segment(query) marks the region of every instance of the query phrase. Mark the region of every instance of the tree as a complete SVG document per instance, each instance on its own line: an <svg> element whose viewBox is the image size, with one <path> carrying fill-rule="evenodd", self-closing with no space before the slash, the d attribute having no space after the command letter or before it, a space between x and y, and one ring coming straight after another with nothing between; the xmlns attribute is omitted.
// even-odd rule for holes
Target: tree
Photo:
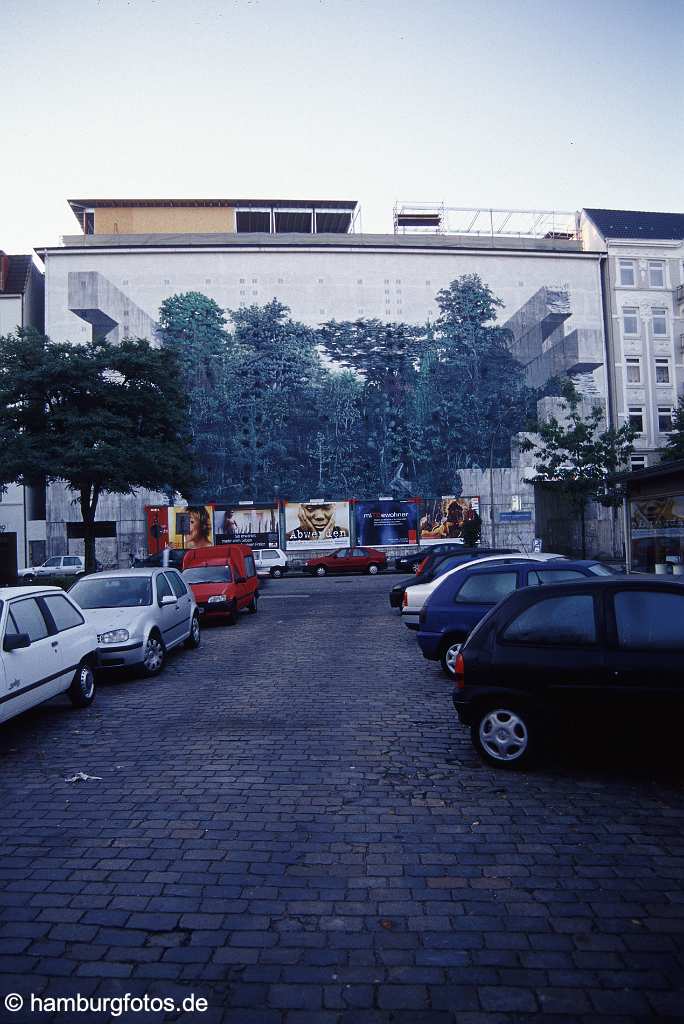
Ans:
<svg viewBox="0 0 684 1024"><path fill-rule="evenodd" d="M227 356L229 340L226 316L216 302L198 291L172 295L162 303L159 312L159 334L163 345L177 355L188 403L190 428L195 462L204 487L212 491L221 491L225 480L226 466L232 451L231 411L234 401L227 376Z"/></svg>
<svg viewBox="0 0 684 1024"><path fill-rule="evenodd" d="M629 423L616 429L601 430L604 412L596 406L586 419L582 415L579 396L571 381L566 381L562 387L563 396L560 406L563 413L563 422L553 417L538 427L538 439L526 438L521 442L521 450L534 452L536 456L535 475L531 482L565 497L581 521L581 542L582 558L586 557L586 507L589 500L595 500L607 506L616 506L621 497L611 484L610 477L628 462L636 432Z"/></svg>
<svg viewBox="0 0 684 1024"><path fill-rule="evenodd" d="M389 323L374 319L360 319L354 322L327 322L320 327L319 336L321 347L334 362L353 371L363 383L359 396L361 417L365 437L358 439L366 450L368 463L372 468L365 485L370 489L388 490L400 467L415 477L414 454L414 423L413 398L419 361L424 345L424 329L401 323Z"/></svg>
<svg viewBox="0 0 684 1024"><path fill-rule="evenodd" d="M671 461L684 459L684 397L680 397L677 408L674 413L672 419L672 432L662 453L662 461Z"/></svg>
<svg viewBox="0 0 684 1024"><path fill-rule="evenodd" d="M177 357L169 351L153 349L146 340L125 339L118 347L99 340L82 345L55 343L31 329L0 338L0 436L3 442L0 464L0 484L63 479L77 494L84 525L86 569L95 569L95 518L100 496L106 493L132 493L135 488L187 491L195 483L187 435L187 405L181 384Z"/></svg>

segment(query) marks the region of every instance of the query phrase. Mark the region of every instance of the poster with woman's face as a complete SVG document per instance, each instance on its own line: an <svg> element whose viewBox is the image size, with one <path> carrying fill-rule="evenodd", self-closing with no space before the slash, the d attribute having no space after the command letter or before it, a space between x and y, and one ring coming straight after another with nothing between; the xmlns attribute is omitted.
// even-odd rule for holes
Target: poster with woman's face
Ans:
<svg viewBox="0 0 684 1024"><path fill-rule="evenodd" d="M446 540L461 540L463 536L463 525L465 521L479 514L479 497L466 497L444 496L442 498L425 501L421 509L420 528L420 543L427 544L436 543Z"/></svg>
<svg viewBox="0 0 684 1024"><path fill-rule="evenodd" d="M193 549L213 546L212 510L211 506L201 505L190 505L183 507L174 507L169 509L169 546L174 548Z"/></svg>
<svg viewBox="0 0 684 1024"><path fill-rule="evenodd" d="M288 549L311 549L342 548L350 546L350 520L349 501L316 501L287 503L285 510L286 520L286 544Z"/></svg>

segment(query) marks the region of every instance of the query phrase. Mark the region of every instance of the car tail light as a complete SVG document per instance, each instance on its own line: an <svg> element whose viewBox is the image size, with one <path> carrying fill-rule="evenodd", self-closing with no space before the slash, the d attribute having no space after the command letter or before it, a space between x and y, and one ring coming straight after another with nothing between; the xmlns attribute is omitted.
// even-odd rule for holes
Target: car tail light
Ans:
<svg viewBox="0 0 684 1024"><path fill-rule="evenodd" d="M454 675L455 685L457 689L461 690L465 687L464 676L464 662L463 655L459 652L456 659L454 667Z"/></svg>
<svg viewBox="0 0 684 1024"><path fill-rule="evenodd" d="M422 571L427 561L427 557L419 562L415 569L415 573L418 574Z"/></svg>
<svg viewBox="0 0 684 1024"><path fill-rule="evenodd" d="M403 607L407 607L408 605L408 594L405 589L403 594L402 603Z"/></svg>

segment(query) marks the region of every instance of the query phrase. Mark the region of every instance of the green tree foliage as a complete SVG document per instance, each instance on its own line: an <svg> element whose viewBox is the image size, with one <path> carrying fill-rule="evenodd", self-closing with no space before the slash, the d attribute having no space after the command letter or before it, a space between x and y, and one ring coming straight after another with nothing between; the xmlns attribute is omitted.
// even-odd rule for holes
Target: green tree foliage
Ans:
<svg viewBox="0 0 684 1024"><path fill-rule="evenodd" d="M107 493L131 493L135 488L187 491L194 483L187 440L187 404L176 357L171 352L152 349L147 341L126 339L117 347L98 340L84 345L56 344L33 330L23 330L0 339L0 436L3 442L0 460L0 484L62 479L76 492L84 524L86 568L95 568L94 522L100 495Z"/></svg>
<svg viewBox="0 0 684 1024"><path fill-rule="evenodd" d="M535 452L535 475L532 482L560 495L566 499L581 521L582 557L586 557L586 540L585 517L587 502L594 499L607 506L616 505L621 498L611 483L611 477L628 463L636 431L628 423L617 429L602 430L603 412L595 407L586 419L582 414L579 397L571 382L565 382L562 388L563 399L561 403L562 421L553 417L538 426L538 438L525 438L521 445L521 450Z"/></svg>
<svg viewBox="0 0 684 1024"><path fill-rule="evenodd" d="M226 366L229 338L226 315L216 302L199 292L188 292L170 297L161 304L159 315L159 333L163 346L173 352L178 359L188 399L190 427L194 460L201 488L205 493L224 478L231 452L231 437L226 428L229 422L230 390Z"/></svg>
<svg viewBox="0 0 684 1024"><path fill-rule="evenodd" d="M440 313L432 332L433 356L425 362L421 372L425 379L422 385L427 394L428 414L425 425L425 438L433 463L442 458L444 465L442 488L460 467L484 468L509 464L511 437L525 426L533 408L536 395L525 383L523 366L513 358L509 347L510 333L495 324L496 310L503 305L477 275L463 275L437 294Z"/></svg>
<svg viewBox="0 0 684 1024"><path fill-rule="evenodd" d="M673 430L662 453L662 461L671 461L684 459L684 398L680 398L677 408L674 413L672 419Z"/></svg>

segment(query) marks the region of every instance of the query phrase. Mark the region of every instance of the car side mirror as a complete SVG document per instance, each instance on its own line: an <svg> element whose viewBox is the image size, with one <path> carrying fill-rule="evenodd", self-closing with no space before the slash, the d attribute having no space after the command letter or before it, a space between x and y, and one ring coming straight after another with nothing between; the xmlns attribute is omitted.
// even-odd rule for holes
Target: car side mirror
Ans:
<svg viewBox="0 0 684 1024"><path fill-rule="evenodd" d="M20 633L18 634L6 634L3 643L3 649L8 652L10 652L18 649L27 648L31 645L29 634L25 633Z"/></svg>
<svg viewBox="0 0 684 1024"><path fill-rule="evenodd" d="M246 577L242 576L238 576L240 577L237 577L236 582L238 584L243 584L247 582Z"/></svg>
<svg viewBox="0 0 684 1024"><path fill-rule="evenodd" d="M161 598L160 603L161 607L168 605L175 604L177 601L176 596L166 595Z"/></svg>

